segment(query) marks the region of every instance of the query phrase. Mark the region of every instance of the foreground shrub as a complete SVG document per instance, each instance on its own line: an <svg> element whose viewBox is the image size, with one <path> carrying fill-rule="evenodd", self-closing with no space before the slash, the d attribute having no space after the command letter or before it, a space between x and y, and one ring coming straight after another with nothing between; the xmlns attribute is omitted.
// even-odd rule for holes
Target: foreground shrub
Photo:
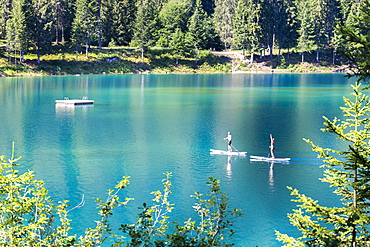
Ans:
<svg viewBox="0 0 370 247"><path fill-rule="evenodd" d="M205 199L201 192L195 192L196 202L193 207L199 217L198 221L189 218L183 225L170 221L170 214L174 208L174 204L170 203L169 198L171 191L171 174L166 172L163 182L164 190L152 192L154 196L153 205L143 204L142 211L138 216L137 222L133 224L122 224L119 230L113 231L109 224L109 218L113 213L114 208L123 205L127 205L132 198L126 198L122 201L118 193L129 185L129 177L125 177L116 185L114 190L108 190L107 200L96 199L100 219L96 223L95 228L87 228L83 236L70 235L71 221L68 217L69 212L83 206L84 200L78 205L73 208L69 208L68 201L58 202L57 204L49 197L43 181L36 180L32 171L21 173L16 169L20 158L14 158L14 144L11 159L6 160L5 156L0 156L0 245L5 246L100 246L109 239L114 242L115 246L209 246L229 246L234 245L226 241L235 233L231 228L234 218L242 215L239 209L229 210L226 194L220 192L219 180L210 177L207 184L211 187ZM113 233L121 231L121 235Z"/></svg>

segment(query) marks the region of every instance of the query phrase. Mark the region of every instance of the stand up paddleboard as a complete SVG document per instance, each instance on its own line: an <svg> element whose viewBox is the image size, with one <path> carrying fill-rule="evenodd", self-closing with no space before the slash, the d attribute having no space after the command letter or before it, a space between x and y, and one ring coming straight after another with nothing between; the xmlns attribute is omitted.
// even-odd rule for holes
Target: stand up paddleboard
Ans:
<svg viewBox="0 0 370 247"><path fill-rule="evenodd" d="M259 156L250 156L252 162L253 161L259 161L276 162L289 162L290 160L290 158L278 158L274 157L274 139L270 133L270 136L270 154L268 154L272 156L267 157Z"/></svg>
<svg viewBox="0 0 370 247"><path fill-rule="evenodd" d="M285 162L289 162L290 160L290 158L276 158L259 156L250 156L252 162L253 161L268 161Z"/></svg>
<svg viewBox="0 0 370 247"><path fill-rule="evenodd" d="M247 152L232 151L228 151L220 150L210 149L210 154L225 155L230 155L245 156L247 155Z"/></svg>
<svg viewBox="0 0 370 247"><path fill-rule="evenodd" d="M241 152L236 149L231 143L231 141L232 137L230 132L228 132L228 135L224 140L228 141L228 148L229 150L227 151L222 150L210 149L210 154L215 155L226 155L231 156L229 155L240 156L246 156L247 152ZM231 149L233 150L230 151L230 149ZM233 151L234 150L236 151Z"/></svg>

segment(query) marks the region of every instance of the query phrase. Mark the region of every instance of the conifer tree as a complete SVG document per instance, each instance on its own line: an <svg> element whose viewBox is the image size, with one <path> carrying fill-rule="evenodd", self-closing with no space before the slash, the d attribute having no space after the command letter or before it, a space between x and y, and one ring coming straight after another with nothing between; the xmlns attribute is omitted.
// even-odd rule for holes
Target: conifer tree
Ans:
<svg viewBox="0 0 370 247"><path fill-rule="evenodd" d="M302 233L301 237L295 238L277 232L278 239L286 244L286 246L369 246L370 242L368 227L370 220L369 210L370 188L370 120L369 116L370 108L370 104L368 96L364 95L360 83L356 83L353 87L352 100L348 98L344 97L345 106L341 107L345 120L340 120L336 118L332 120L325 118L323 131L335 134L337 138L345 142L348 148L344 151L340 151L329 148L324 148L317 146L307 139L306 141L312 145L314 151L318 152L318 157L324 159L325 175L322 181L330 184L330 187L336 188L334 192L341 198L337 199L342 201L342 207L328 207L322 206L315 200L303 194L300 194L298 190L290 188L292 194L298 198L292 201L298 202L299 209L295 209L289 216L292 225L296 226Z"/></svg>
<svg viewBox="0 0 370 247"><path fill-rule="evenodd" d="M254 52L258 49L260 38L260 33L261 29L260 22L259 17L260 19L261 5L254 0L239 0L236 10L234 22L234 46L237 48L247 49L251 55L250 60L252 64L254 60Z"/></svg>
<svg viewBox="0 0 370 247"><path fill-rule="evenodd" d="M188 23L187 42L194 48L196 55L196 63L198 62L199 52L200 49L206 49L209 44L208 40L213 39L210 37L215 35L211 32L212 28L211 20L203 9L201 0L196 0L195 10L193 14L190 18Z"/></svg>
<svg viewBox="0 0 370 247"><path fill-rule="evenodd" d="M102 17L102 24L103 42L107 43L113 40L118 45L128 45L132 38L134 30L133 29L134 22L136 9L134 0L103 0L102 3L103 12Z"/></svg>
<svg viewBox="0 0 370 247"><path fill-rule="evenodd" d="M366 0L360 12L360 16L355 17L357 25L349 25L340 28L340 32L343 36L345 45L349 45L352 49L345 54L353 62L356 69L355 73L348 76L357 76L358 80L353 87L352 99L344 97L345 106L341 107L345 121L337 118L330 120L325 118L323 131L335 134L337 138L346 143L347 148L343 151L320 147L307 140L312 146L314 151L319 152L319 158L324 159L325 175L322 181L327 182L335 189L334 193L341 197L342 207L324 207L309 197L299 193L298 190L290 188L292 195L297 196L296 202L300 203L299 208L289 215L292 225L296 226L302 233L301 237L295 238L277 232L278 239L288 246L370 246L370 233L368 229L370 218L370 122L369 114L370 110L370 104L369 97L363 93L360 81L366 81L370 76L370 71L368 65L368 57L361 53L368 52L369 44L367 40L369 36L368 22L369 18L370 2Z"/></svg>
<svg viewBox="0 0 370 247"><path fill-rule="evenodd" d="M338 26L343 25L343 21L342 8L340 1L335 0L331 0L329 1L328 2L328 6L329 10L327 14L326 34L328 41L328 46L333 49L332 50L332 64L334 65L336 62L336 57L337 51L340 45L340 43L341 35L338 33L337 28Z"/></svg>
<svg viewBox="0 0 370 247"><path fill-rule="evenodd" d="M11 1L9 0L4 0L0 2L0 38L6 38L6 23L9 18L10 18L11 6Z"/></svg>
<svg viewBox="0 0 370 247"><path fill-rule="evenodd" d="M51 14L52 22L54 30L54 40L57 45L61 42L64 43L70 35L72 22L73 21L74 9L72 6L72 0L52 0L51 2L50 0Z"/></svg>
<svg viewBox="0 0 370 247"><path fill-rule="evenodd" d="M170 48L172 48L174 50L176 58L176 66L178 63L178 59L179 55L181 55L185 52L186 48L185 34L182 32L180 28L177 28L175 32L171 35Z"/></svg>
<svg viewBox="0 0 370 247"><path fill-rule="evenodd" d="M32 45L37 53L37 62L40 63L41 53L45 53L50 50L51 44L51 30L53 25L52 14L52 6L50 0L32 0L31 5L30 3L31 10L27 16L28 24L28 34L30 45Z"/></svg>
<svg viewBox="0 0 370 247"><path fill-rule="evenodd" d="M295 1L297 10L297 19L299 23L299 27L297 31L298 33L298 48L301 52L302 53L302 57L301 61L303 62L305 61L304 56L305 52L309 52L313 50L314 50L314 46L315 42L314 40L315 36L315 31L313 15L313 10L312 1L308 0L297 0L299 1Z"/></svg>
<svg viewBox="0 0 370 247"><path fill-rule="evenodd" d="M279 50L278 55L280 56L281 52L279 51L282 49L288 49L288 54L290 49L296 46L297 34L297 21L295 17L295 8L294 4L292 0L278 0L275 9L276 15L275 13L276 19L276 27L275 31L276 35L276 44Z"/></svg>
<svg viewBox="0 0 370 247"><path fill-rule="evenodd" d="M328 22L328 8L329 10L328 1L326 0L315 0L312 6L315 9L311 9L313 15L312 18L314 30L314 40L316 51L316 61L319 61L319 51L328 45L328 41L327 36L326 29Z"/></svg>
<svg viewBox="0 0 370 247"><path fill-rule="evenodd" d="M365 0L363 4L360 8L358 16L352 15L350 20L346 25L339 27L339 31L343 38L342 43L344 47L342 52L350 62L352 73L348 76L358 76L362 80L368 79L370 72L370 62L368 54L370 50L370 43L369 39L370 35L370 0Z"/></svg>
<svg viewBox="0 0 370 247"><path fill-rule="evenodd" d="M142 62L144 62L144 53L147 48L156 42L157 38L157 32L156 28L158 27L158 21L159 23L158 17L160 9L160 5L157 1L153 0L139 0L137 3L137 10L135 19L133 40L132 38L131 44L140 48L141 52Z"/></svg>
<svg viewBox="0 0 370 247"><path fill-rule="evenodd" d="M12 5L11 15L6 24L6 32L7 47L8 51L15 53L14 60L16 64L16 54L19 53L20 55L20 63L23 59L23 53L27 47L27 25L26 20L27 2L24 0L13 0Z"/></svg>
<svg viewBox="0 0 370 247"><path fill-rule="evenodd" d="M227 49L232 45L233 41L233 19L237 3L237 1L235 0L215 0L215 10L214 15L215 29L220 38L224 45L224 49L226 50Z"/></svg>
<svg viewBox="0 0 370 247"><path fill-rule="evenodd" d="M170 0L166 3L165 3L159 14L159 19L161 26L161 30L159 31L160 35L158 43L164 47L168 47L171 39L171 35L178 32L178 28L184 34L187 30L187 23L191 14L192 7L192 1L186 0L187 1L179 0Z"/></svg>
<svg viewBox="0 0 370 247"><path fill-rule="evenodd" d="M72 26L72 40L75 46L76 52L76 60L78 60L77 54L79 49L80 45L85 45L85 55L87 59L91 40L91 36L96 35L97 29L97 14L96 16L97 10L97 2L93 1L83 0L76 0L76 12L74 20Z"/></svg>
<svg viewBox="0 0 370 247"><path fill-rule="evenodd" d="M260 14L260 18L261 34L260 32L261 47L268 50L269 52L270 57L272 57L273 51L273 47L275 43L276 25L277 23L276 14L274 11L276 3L276 0L272 0L266 1L260 0L261 9L263 10Z"/></svg>

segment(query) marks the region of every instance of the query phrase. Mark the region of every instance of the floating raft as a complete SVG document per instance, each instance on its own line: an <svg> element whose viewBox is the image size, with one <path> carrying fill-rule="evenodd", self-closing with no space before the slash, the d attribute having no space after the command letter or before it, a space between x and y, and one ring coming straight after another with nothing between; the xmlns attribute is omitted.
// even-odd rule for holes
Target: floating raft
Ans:
<svg viewBox="0 0 370 247"><path fill-rule="evenodd" d="M87 97L85 97L81 99L73 99L65 98L62 100L55 100L56 105L57 104L64 105L85 105L94 104L94 100L88 100Z"/></svg>

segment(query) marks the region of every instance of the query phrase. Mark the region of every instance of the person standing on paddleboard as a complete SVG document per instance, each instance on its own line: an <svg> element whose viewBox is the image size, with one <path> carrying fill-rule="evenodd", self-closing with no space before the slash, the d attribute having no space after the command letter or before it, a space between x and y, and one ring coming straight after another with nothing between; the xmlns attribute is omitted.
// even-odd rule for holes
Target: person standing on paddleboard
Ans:
<svg viewBox="0 0 370 247"><path fill-rule="evenodd" d="M228 132L228 136L225 138L223 139L226 140L228 141L228 151L231 152L232 152L232 136L230 132Z"/></svg>
<svg viewBox="0 0 370 247"><path fill-rule="evenodd" d="M274 151L274 137L273 139L272 134L270 134L270 142L271 140L270 145L270 154L272 158L275 158Z"/></svg>

